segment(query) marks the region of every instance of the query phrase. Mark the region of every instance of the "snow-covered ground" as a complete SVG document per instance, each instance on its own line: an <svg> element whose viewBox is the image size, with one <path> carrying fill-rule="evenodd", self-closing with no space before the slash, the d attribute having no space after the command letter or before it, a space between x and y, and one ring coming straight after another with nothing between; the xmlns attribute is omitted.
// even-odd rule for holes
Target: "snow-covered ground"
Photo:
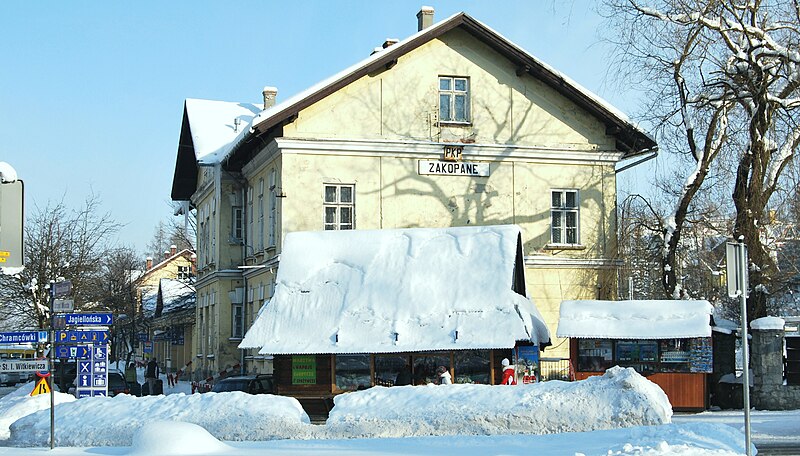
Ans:
<svg viewBox="0 0 800 456"><path fill-rule="evenodd" d="M452 385L384 388L378 387L339 396L326 426L311 425L296 400L284 397L230 393L185 394L184 383L172 389L165 385L166 396L136 398L128 396L74 400L59 392L56 410L56 451L49 452L49 401L25 396L33 388L30 383L0 400L0 434L0 455L50 454L55 455L183 455L200 454L229 455L252 454L279 455L396 455L400 454L519 455L540 454L559 455L744 455L744 436L737 425L735 414L725 414L731 421L711 419L721 412L677 417L672 424L670 407L663 392L631 369L611 369L605 376L579 382L551 382L513 387L477 385ZM754 418L754 435L766 436L773 423ZM777 420L799 422L800 414L786 412ZM797 435L799 430L786 423L780 430Z"/></svg>

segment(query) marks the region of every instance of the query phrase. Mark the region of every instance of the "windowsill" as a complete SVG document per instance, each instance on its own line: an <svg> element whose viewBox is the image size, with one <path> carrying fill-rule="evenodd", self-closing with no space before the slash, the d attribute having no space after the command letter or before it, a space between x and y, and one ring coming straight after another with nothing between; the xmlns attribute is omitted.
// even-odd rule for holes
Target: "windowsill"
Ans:
<svg viewBox="0 0 800 456"><path fill-rule="evenodd" d="M240 341L244 338L240 337L232 337L228 338L228 341L234 342L235 341Z"/></svg>
<svg viewBox="0 0 800 456"><path fill-rule="evenodd" d="M444 127L467 127L472 126L472 122L470 121L463 122L459 121L439 121L437 126Z"/></svg>
<svg viewBox="0 0 800 456"><path fill-rule="evenodd" d="M213 354L208 354L210 355L206 355L207 360L208 359L212 359L215 358L215 355Z"/></svg>
<svg viewBox="0 0 800 456"><path fill-rule="evenodd" d="M546 244L543 249L546 250L585 250L587 246L580 244Z"/></svg>

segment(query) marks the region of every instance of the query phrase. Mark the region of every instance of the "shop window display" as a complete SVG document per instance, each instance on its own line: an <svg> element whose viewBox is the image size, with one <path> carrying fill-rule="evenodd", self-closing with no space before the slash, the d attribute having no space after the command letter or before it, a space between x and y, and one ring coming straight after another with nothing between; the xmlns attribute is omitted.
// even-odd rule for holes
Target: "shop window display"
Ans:
<svg viewBox="0 0 800 456"><path fill-rule="evenodd" d="M490 354L489 350L472 350L470 351L463 351L455 352L454 356L455 376L454 383L490 384Z"/></svg>
<svg viewBox="0 0 800 456"><path fill-rule="evenodd" d="M337 388L344 391L352 391L367 388L371 386L370 354L361 354L359 355L337 355L335 365L335 380Z"/></svg>

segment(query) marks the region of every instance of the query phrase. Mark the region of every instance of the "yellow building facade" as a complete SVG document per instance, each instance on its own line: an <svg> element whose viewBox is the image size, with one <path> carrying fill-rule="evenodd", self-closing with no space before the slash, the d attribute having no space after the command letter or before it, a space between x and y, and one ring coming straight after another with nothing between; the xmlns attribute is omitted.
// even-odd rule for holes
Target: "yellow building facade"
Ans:
<svg viewBox="0 0 800 456"><path fill-rule="evenodd" d="M366 60L284 102L271 106L272 90L265 91L265 110L240 117L249 123L213 153L200 158L195 144L201 135L186 112L173 189L173 200L189 200L198 213L198 326L197 355L211 372L239 363L247 371L270 371L270 359L236 349L237 342L271 295L280 258L281 239L287 232L332 229L376 229L516 224L522 228L528 292L555 335L559 304L566 299L614 299L616 294L616 166L620 160L655 151L655 143L612 108L464 13L424 28L410 38L380 49ZM569 346L556 338L543 356L568 358Z"/></svg>

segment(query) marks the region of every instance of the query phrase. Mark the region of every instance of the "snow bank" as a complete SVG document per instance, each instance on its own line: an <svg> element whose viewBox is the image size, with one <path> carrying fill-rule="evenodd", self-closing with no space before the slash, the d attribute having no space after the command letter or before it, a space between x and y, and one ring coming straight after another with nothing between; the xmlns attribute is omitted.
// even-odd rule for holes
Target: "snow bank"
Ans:
<svg viewBox="0 0 800 456"><path fill-rule="evenodd" d="M10 429L11 424L20 418L31 414L40 410L48 410L47 423L49 427L49 418L50 398L50 394L42 394L35 396L29 396L35 387L35 382L30 382L21 386L14 391L5 396L0 399L0 440L7 440L10 435ZM71 402L76 400L74 396L58 392L55 392L54 400L55 404Z"/></svg>
<svg viewBox="0 0 800 456"><path fill-rule="evenodd" d="M205 429L195 424L164 421L157 421L143 426L134 436L132 448L128 455L159 456L174 455L178 456L190 454L195 455L206 455L234 451L232 447L221 442L214 437Z"/></svg>
<svg viewBox="0 0 800 456"><path fill-rule="evenodd" d="M245 440L264 440L293 437L309 420L298 401L294 398L269 395L251 395L240 392L137 397L126 395L119 395L113 398L85 398L57 406L55 411L56 417L55 437L57 446L131 446L135 432L147 423L158 420L193 423L203 427L217 439L234 441ZM49 410L42 410L19 419L10 426L11 436L8 443L15 446L49 446Z"/></svg>
<svg viewBox="0 0 800 456"><path fill-rule="evenodd" d="M338 396L327 423L327 431L331 438L362 437L388 437L442 435L543 434L566 432L579 432L645 425L658 425L670 422L672 411L666 395L657 385L647 380L630 368L614 367L604 375L577 382L554 381L513 387L463 384L420 387L377 387Z"/></svg>

